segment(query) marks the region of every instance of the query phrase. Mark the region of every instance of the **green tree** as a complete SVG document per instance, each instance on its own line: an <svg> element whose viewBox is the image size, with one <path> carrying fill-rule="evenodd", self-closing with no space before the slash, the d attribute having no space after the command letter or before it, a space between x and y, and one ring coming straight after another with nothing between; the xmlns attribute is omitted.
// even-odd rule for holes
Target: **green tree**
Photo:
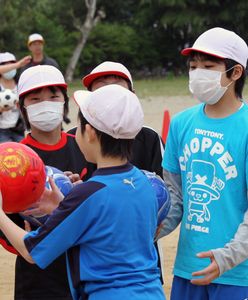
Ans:
<svg viewBox="0 0 248 300"><path fill-rule="evenodd" d="M97 5L92 20L96 18L98 9L105 12L106 18L85 35L82 29L88 12L86 4L94 0L37 0L0 0L1 9L0 14L1 21L0 32L0 50L13 52L19 58L27 53L27 38L29 34L36 32L41 33L45 39L45 52L58 61L63 71L65 72L72 58L72 54L83 39L83 35L87 37L87 44L85 40L83 47L78 53L74 63L75 75L80 75L102 61L108 59L122 62L128 66L132 71L146 75L153 74L163 74L164 70L171 71L177 74L185 69L185 60L180 54L181 49L192 44L199 34L208 29L215 26L220 26L234 31L241 35L244 39L248 41L248 20L247 16L248 4L246 0L154 0L97 0Z"/></svg>

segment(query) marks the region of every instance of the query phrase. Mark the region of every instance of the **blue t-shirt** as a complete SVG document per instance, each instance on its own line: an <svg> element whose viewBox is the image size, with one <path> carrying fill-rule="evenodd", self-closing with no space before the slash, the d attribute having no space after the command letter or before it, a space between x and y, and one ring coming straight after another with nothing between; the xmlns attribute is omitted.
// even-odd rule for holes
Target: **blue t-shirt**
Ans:
<svg viewBox="0 0 248 300"><path fill-rule="evenodd" d="M245 103L237 112L225 118L216 119L207 117L204 111L204 103L187 110L175 116L171 123L162 165L169 172L180 174L182 179L183 205L184 210L174 270L175 275L188 279L192 278L191 273L203 269L210 263L209 259L200 259L195 256L199 252L222 247L233 238L240 224L248 207L247 191L248 171L248 107ZM213 282L219 283L243 286L248 286L248 260L225 273Z"/></svg>
<svg viewBox="0 0 248 300"><path fill-rule="evenodd" d="M156 229L157 221L158 206L155 193L144 174L132 165L128 164L118 167L98 169L88 181L74 187L72 191L61 203L44 225L36 231L27 234L24 241L33 259L43 269L63 252L67 251L67 258L70 285L74 299L80 299L80 294L84 291L89 295L89 299L130 299L144 299L144 295L149 299L164 299L161 283L159 278L160 274L157 265L157 254L153 241Z"/></svg>

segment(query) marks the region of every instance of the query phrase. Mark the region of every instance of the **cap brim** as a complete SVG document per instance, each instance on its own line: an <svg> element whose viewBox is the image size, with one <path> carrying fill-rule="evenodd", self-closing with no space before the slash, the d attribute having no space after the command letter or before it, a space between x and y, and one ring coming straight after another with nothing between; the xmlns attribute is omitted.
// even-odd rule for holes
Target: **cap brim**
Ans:
<svg viewBox="0 0 248 300"><path fill-rule="evenodd" d="M84 102L87 97L88 99L88 97L91 93L90 91L82 90L77 90L79 91L75 91L73 95L73 98L76 103L79 107L82 113L83 113L84 109Z"/></svg>
<svg viewBox="0 0 248 300"><path fill-rule="evenodd" d="M28 41L27 44L29 47L31 43L38 41L42 42L44 45L44 40L40 39L36 39L38 40Z"/></svg>
<svg viewBox="0 0 248 300"><path fill-rule="evenodd" d="M122 72L116 71L102 71L104 72L99 72L91 74L86 75L82 80L83 85L87 88L89 88L92 82L96 79L103 76L110 75L116 75L128 80L129 82L130 80L127 75Z"/></svg>
<svg viewBox="0 0 248 300"><path fill-rule="evenodd" d="M40 89L45 87L54 86L59 86L64 88L67 89L67 84L65 83L61 83L55 84L57 83L52 83L50 84L46 84L42 85L34 86L30 89L29 90L25 90L25 91L19 94L19 98L20 97L37 89Z"/></svg>
<svg viewBox="0 0 248 300"><path fill-rule="evenodd" d="M186 48L182 50L181 53L182 55L186 56L190 55L193 51L198 52L209 55L214 56L219 58L224 59L224 57L211 52L212 51L207 51L195 48Z"/></svg>

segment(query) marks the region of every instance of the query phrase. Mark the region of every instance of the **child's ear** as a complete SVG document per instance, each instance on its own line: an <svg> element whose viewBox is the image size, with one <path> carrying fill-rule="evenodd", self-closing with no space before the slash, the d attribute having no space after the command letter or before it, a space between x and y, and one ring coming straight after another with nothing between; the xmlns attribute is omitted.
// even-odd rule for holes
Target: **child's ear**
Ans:
<svg viewBox="0 0 248 300"><path fill-rule="evenodd" d="M90 143L94 142L97 137L95 129L89 124L87 124L86 123L85 128L86 137L89 143Z"/></svg>
<svg viewBox="0 0 248 300"><path fill-rule="evenodd" d="M234 66L234 69L232 73L231 78L232 80L237 81L242 75L243 71L243 67L239 64L238 64Z"/></svg>

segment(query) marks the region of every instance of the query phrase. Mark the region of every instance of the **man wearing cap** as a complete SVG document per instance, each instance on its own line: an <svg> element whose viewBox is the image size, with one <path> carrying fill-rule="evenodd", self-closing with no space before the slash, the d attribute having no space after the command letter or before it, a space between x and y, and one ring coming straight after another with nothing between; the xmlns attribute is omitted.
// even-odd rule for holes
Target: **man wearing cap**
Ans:
<svg viewBox="0 0 248 300"><path fill-rule="evenodd" d="M20 69L20 74L29 67L37 65L51 65L59 69L59 66L56 60L52 58L45 55L43 51L44 49L44 44L45 42L43 36L37 33L34 33L29 36L27 43L28 48L31 53L32 57L32 59L29 64Z"/></svg>
<svg viewBox="0 0 248 300"><path fill-rule="evenodd" d="M79 124L76 135L78 146L88 161L96 164L98 168L87 182L76 185L65 199L50 180L53 190L46 190L41 199L50 199L59 203L59 207L55 209L44 225L35 231L27 232L15 225L4 213L0 207L0 228L23 257L29 262L45 268L62 253L67 251L67 268L73 300L91 299L98 300L165 300L157 265L157 255L153 240L157 225L157 219L158 205L155 193L146 176L140 170L129 163L132 141L142 127L144 115L139 101L135 94L118 85L111 84L98 89L91 93L84 91L77 91L74 95L75 100L79 106Z"/></svg>
<svg viewBox="0 0 248 300"><path fill-rule="evenodd" d="M159 237L166 235L178 225L181 220L180 235L174 269L174 277L171 295L171 300L241 300L248 299L248 200L247 196L248 174L248 106L241 98L246 76L245 72L248 55L248 47L244 40L235 33L222 28L216 27L206 31L198 37L192 47L182 50L182 54L188 56L189 72L189 88L191 93L201 104L180 113L173 118L171 124L162 165L164 169L164 178L171 191L172 208L164 222Z"/></svg>

